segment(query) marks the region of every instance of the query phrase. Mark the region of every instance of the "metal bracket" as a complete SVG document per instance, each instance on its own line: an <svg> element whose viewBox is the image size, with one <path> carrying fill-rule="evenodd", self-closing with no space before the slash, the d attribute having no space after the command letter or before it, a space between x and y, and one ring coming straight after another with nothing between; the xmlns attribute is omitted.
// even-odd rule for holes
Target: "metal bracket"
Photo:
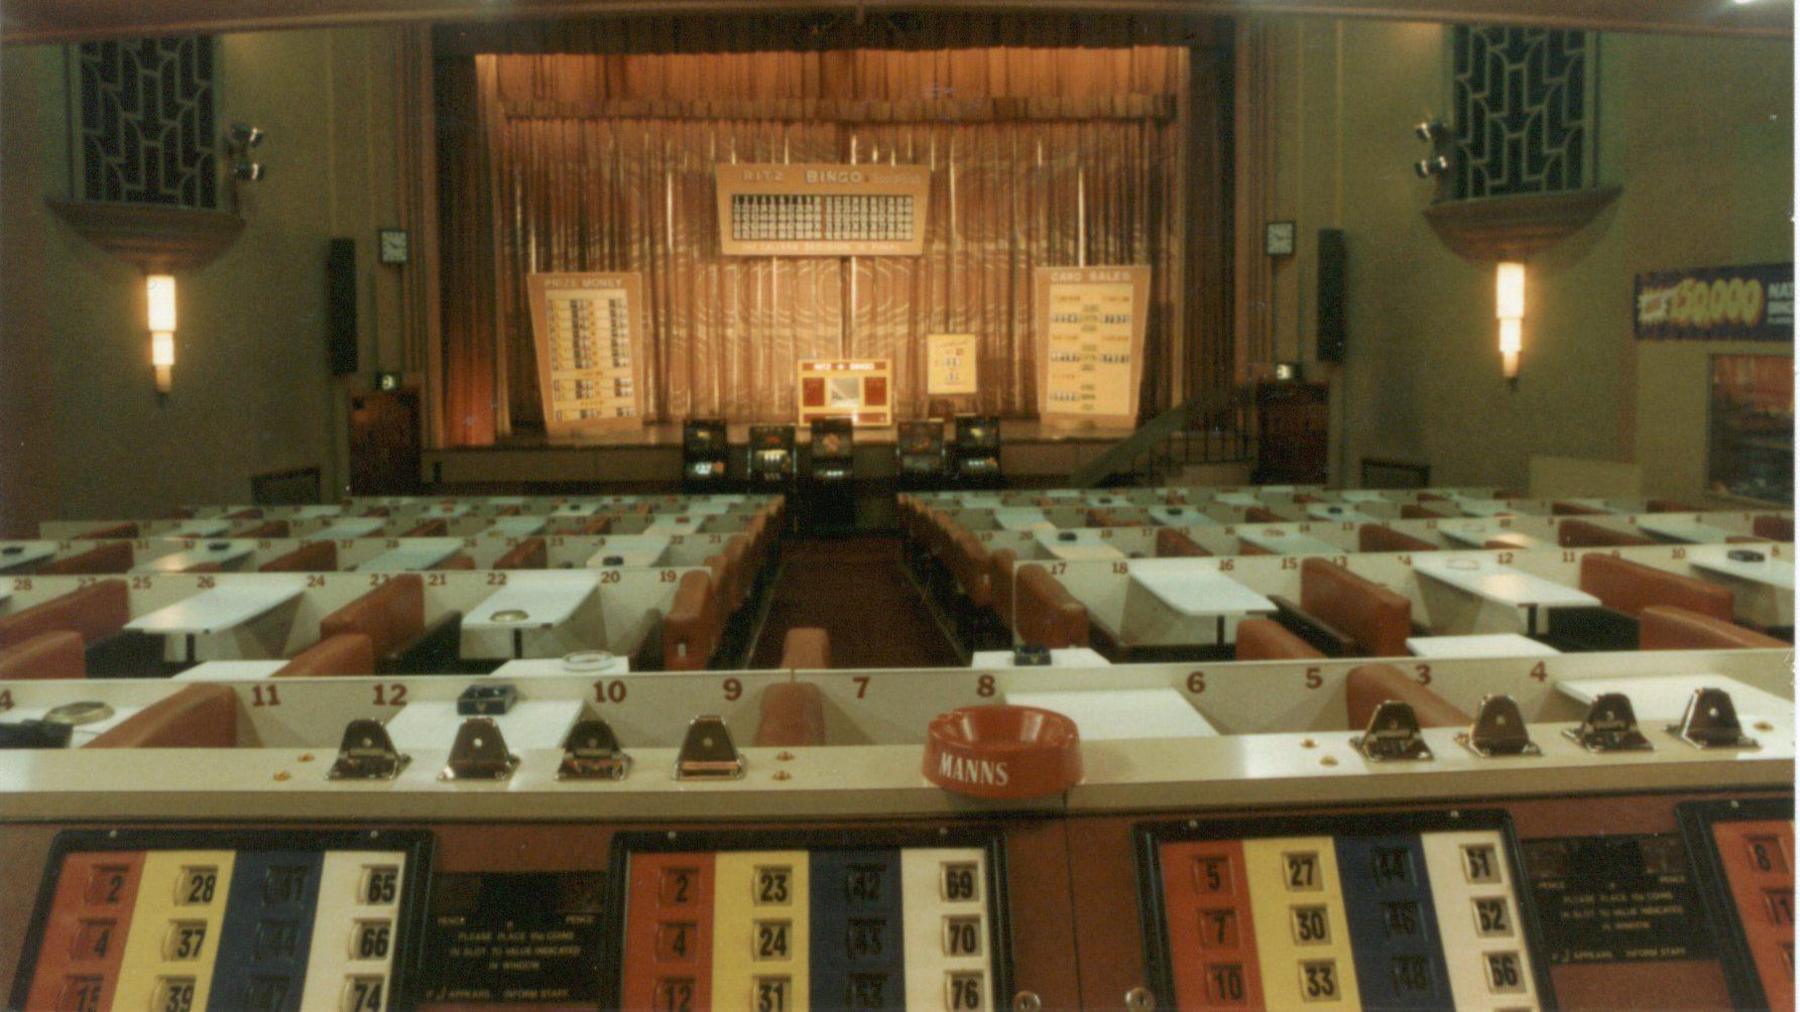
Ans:
<svg viewBox="0 0 1800 1012"><path fill-rule="evenodd" d="M1387 700L1377 707L1364 734L1352 737L1348 743L1370 761L1430 760L1434 756L1422 736L1416 716L1411 706L1403 701Z"/></svg>
<svg viewBox="0 0 1800 1012"><path fill-rule="evenodd" d="M632 759L621 748L613 731L603 719L584 719L576 723L565 740L563 757L557 772L557 780L623 780L628 773Z"/></svg>
<svg viewBox="0 0 1800 1012"><path fill-rule="evenodd" d="M491 717L470 717L459 728L445 768L439 774L438 779L446 781L469 780L501 780L509 777L520 762L517 756L509 752L497 723Z"/></svg>
<svg viewBox="0 0 1800 1012"><path fill-rule="evenodd" d="M397 752L383 723L372 719L355 719L347 725L337 757L328 774L329 780L393 780L409 764L411 757Z"/></svg>
<svg viewBox="0 0 1800 1012"><path fill-rule="evenodd" d="M1731 696L1723 689L1708 687L1696 689L1688 704L1679 724L1667 725L1667 730L1691 746L1702 749L1723 748L1760 748L1755 740L1743 734Z"/></svg>
<svg viewBox="0 0 1800 1012"><path fill-rule="evenodd" d="M678 780L740 779L745 773L746 761L738 752L721 717L714 715L695 717L690 725L678 754L675 776Z"/></svg>
<svg viewBox="0 0 1800 1012"><path fill-rule="evenodd" d="M1589 752L1644 751L1652 750L1653 746L1638 729L1634 709L1628 697L1622 693L1602 693L1595 698L1585 718L1578 727L1565 729L1562 733L1568 739L1580 745Z"/></svg>
<svg viewBox="0 0 1800 1012"><path fill-rule="evenodd" d="M1542 754L1540 748L1531 741L1526 723L1516 702L1507 694L1484 695L1474 722L1467 734L1459 735L1459 740L1474 753L1484 758L1512 756L1534 756Z"/></svg>

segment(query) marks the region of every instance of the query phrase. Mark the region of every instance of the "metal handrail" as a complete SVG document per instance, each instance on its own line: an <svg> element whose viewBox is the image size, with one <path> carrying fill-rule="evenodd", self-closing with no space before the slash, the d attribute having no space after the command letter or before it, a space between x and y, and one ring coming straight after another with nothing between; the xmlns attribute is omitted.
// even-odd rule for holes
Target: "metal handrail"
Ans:
<svg viewBox="0 0 1800 1012"><path fill-rule="evenodd" d="M1184 431L1195 414L1209 414L1238 406L1239 394L1233 389L1216 389L1201 392L1183 402L1160 413L1094 459L1075 469L1070 480L1073 487L1080 488L1091 487L1113 474L1126 471L1138 460L1166 443L1171 436Z"/></svg>

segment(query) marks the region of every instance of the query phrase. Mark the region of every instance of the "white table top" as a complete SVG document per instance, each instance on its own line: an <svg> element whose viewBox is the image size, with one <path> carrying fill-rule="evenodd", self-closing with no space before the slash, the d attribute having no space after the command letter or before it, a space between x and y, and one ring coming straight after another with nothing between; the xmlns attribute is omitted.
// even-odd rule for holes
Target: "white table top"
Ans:
<svg viewBox="0 0 1800 1012"><path fill-rule="evenodd" d="M1055 558L1071 561L1110 559L1124 559L1126 553L1099 537L1099 531L1095 529L1075 529L1071 530L1039 529L1034 532L1034 540Z"/></svg>
<svg viewBox="0 0 1800 1012"><path fill-rule="evenodd" d="M1172 609L1190 616L1212 616L1275 612L1276 606L1268 598L1214 569L1195 564L1188 559L1140 560L1131 566L1131 579Z"/></svg>
<svg viewBox="0 0 1800 1012"><path fill-rule="evenodd" d="M547 518L542 516L508 516L494 518L490 526L490 530L503 536L518 537L529 537L542 531L547 522Z"/></svg>
<svg viewBox="0 0 1800 1012"><path fill-rule="evenodd" d="M669 535L649 534L634 535L608 535L603 538L599 550L585 562L585 566L591 568L606 568L609 564L605 561L610 557L616 557L622 560L611 565L624 566L652 566L661 563L670 546Z"/></svg>
<svg viewBox="0 0 1800 1012"><path fill-rule="evenodd" d="M1243 541L1276 554L1297 555L1321 555L1344 554L1349 550L1313 536L1291 531L1245 525L1237 528L1237 536Z"/></svg>
<svg viewBox="0 0 1800 1012"><path fill-rule="evenodd" d="M172 681L250 681L267 679L287 664L288 660L227 660L203 662L188 668L174 675Z"/></svg>
<svg viewBox="0 0 1800 1012"><path fill-rule="evenodd" d="M1794 718L1794 702L1725 676L1712 674L1695 674L1672 677L1626 677L1595 679L1560 680L1555 684L1558 690L1583 704L1591 704L1598 695L1609 693L1623 693L1631 700L1634 714L1640 725L1680 720L1694 692L1701 688L1720 688L1729 693L1741 721L1747 724L1750 716Z"/></svg>
<svg viewBox="0 0 1800 1012"><path fill-rule="evenodd" d="M992 510L992 515L997 526L1005 530L1026 530L1038 524L1049 522L1047 516L1042 508L1003 507Z"/></svg>
<svg viewBox="0 0 1800 1012"><path fill-rule="evenodd" d="M1444 658L1512 657L1558 655L1559 651L1541 642L1522 635L1508 633L1414 637L1409 637L1405 642L1412 654L1423 657Z"/></svg>
<svg viewBox="0 0 1800 1012"><path fill-rule="evenodd" d="M1076 668L1110 666L1110 662L1092 648L1061 648L1050 650L1051 662L1049 667ZM1015 667L1012 650L994 650L990 651L976 651L972 653L970 667L978 669Z"/></svg>
<svg viewBox="0 0 1800 1012"><path fill-rule="evenodd" d="M1638 517L1637 524L1638 528L1653 535L1675 541L1700 544L1723 544L1733 533L1712 525L1704 524L1679 515L1647 514Z"/></svg>
<svg viewBox="0 0 1800 1012"><path fill-rule="evenodd" d="M590 516L599 511L601 504L596 502L568 502L559 504L552 510L551 515L559 517L578 516Z"/></svg>
<svg viewBox="0 0 1800 1012"><path fill-rule="evenodd" d="M662 532L679 534L698 532L703 525L704 517L697 517L692 514L683 513L679 514L655 514L646 526L646 530L655 530Z"/></svg>
<svg viewBox="0 0 1800 1012"><path fill-rule="evenodd" d="M509 751L518 753L525 749L560 748L575 720L579 718L585 703L579 699L565 700L522 700L514 704L508 713L493 718ZM396 749L450 749L465 718L457 714L455 700L410 702L387 722L386 727Z"/></svg>
<svg viewBox="0 0 1800 1012"><path fill-rule="evenodd" d="M355 566L356 571L385 571L390 572L426 570L442 562L462 548L462 539L447 537L401 538L399 546L381 553Z"/></svg>
<svg viewBox="0 0 1800 1012"><path fill-rule="evenodd" d="M1422 553L1414 557L1414 571L1479 597L1516 607L1592 607L1601 603L1597 597L1577 589L1500 564L1491 557L1461 554L1441 555Z"/></svg>
<svg viewBox="0 0 1800 1012"><path fill-rule="evenodd" d="M156 634L210 634L235 628L301 595L304 588L304 578L264 577L253 582L241 582L204 591L126 622L125 628Z"/></svg>
<svg viewBox="0 0 1800 1012"><path fill-rule="evenodd" d="M57 550L56 543L52 541L33 541L29 542L9 544L0 549L0 570L9 569L55 556Z"/></svg>
<svg viewBox="0 0 1800 1012"><path fill-rule="evenodd" d="M1354 503L1386 501L1388 497L1385 493L1379 490L1344 490L1338 493L1340 498L1346 502Z"/></svg>
<svg viewBox="0 0 1800 1012"><path fill-rule="evenodd" d="M1505 500L1489 499L1475 499L1459 498L1453 501L1457 509L1469 516L1489 516L1514 515L1518 512L1513 505Z"/></svg>
<svg viewBox="0 0 1800 1012"><path fill-rule="evenodd" d="M557 571L553 572L513 572L505 586L490 595L466 614L462 621L462 629L515 629L550 628L566 622L585 600L596 592L599 586L599 575L580 571Z"/></svg>
<svg viewBox="0 0 1800 1012"><path fill-rule="evenodd" d="M1720 575L1794 591L1795 564L1791 559L1777 558L1770 554L1768 545L1744 544L1740 545L1706 545L1687 550L1687 561L1695 568ZM1763 561L1744 561L1729 559L1728 554L1732 550L1757 551L1764 556Z"/></svg>
<svg viewBox="0 0 1800 1012"><path fill-rule="evenodd" d="M229 563L250 555L255 550L255 543L247 540L236 540L201 544L193 548L160 556L134 568L134 572L159 572L176 573L185 571L193 566L210 562Z"/></svg>
<svg viewBox="0 0 1800 1012"><path fill-rule="evenodd" d="M1519 548L1524 550L1555 547L1552 542L1491 523L1475 522L1460 523L1452 521L1440 524L1438 529L1449 540L1475 548L1481 548L1490 540L1502 538L1516 542Z"/></svg>
<svg viewBox="0 0 1800 1012"><path fill-rule="evenodd" d="M384 518L352 518L335 522L305 537L306 541L329 540L350 540L372 535L382 530L387 522Z"/></svg>
<svg viewBox="0 0 1800 1012"><path fill-rule="evenodd" d="M1591 497L1573 498L1558 500L1570 504L1604 511L1610 513L1623 512L1604 498Z"/></svg>
<svg viewBox="0 0 1800 1012"><path fill-rule="evenodd" d="M1075 722L1080 737L1085 740L1108 740L1215 736L1218 732L1178 691L1168 688L1152 689L1102 690L1006 693L1007 704L1037 707L1063 714Z"/></svg>
<svg viewBox="0 0 1800 1012"><path fill-rule="evenodd" d="M1232 506L1246 507L1264 506L1263 500L1252 494L1241 492L1218 493L1213 497L1214 501Z"/></svg>
<svg viewBox="0 0 1800 1012"><path fill-rule="evenodd" d="M1376 519L1353 508L1339 504L1325 503L1309 503L1306 509L1308 516L1318 520L1362 523L1367 522L1377 522Z"/></svg>
<svg viewBox="0 0 1800 1012"><path fill-rule="evenodd" d="M232 525L232 521L215 518L189 520L164 533L162 536L198 538L212 537L227 532Z"/></svg>
<svg viewBox="0 0 1800 1012"><path fill-rule="evenodd" d="M70 747L75 748L83 747L105 732L112 729L143 710L145 706L111 704L114 712L105 719L75 726L71 730ZM8 710L6 716L8 721L42 720L53 707L43 706L21 706Z"/></svg>
<svg viewBox="0 0 1800 1012"><path fill-rule="evenodd" d="M629 658L623 655L609 654L600 657L600 652L594 651L582 655L560 658L535 658L510 660L502 664L491 673L491 678L566 677L573 675L597 675L630 673Z"/></svg>
<svg viewBox="0 0 1800 1012"><path fill-rule="evenodd" d="M1206 526L1219 526L1219 521L1194 506L1152 506L1145 508L1152 521L1158 525L1183 527Z"/></svg>

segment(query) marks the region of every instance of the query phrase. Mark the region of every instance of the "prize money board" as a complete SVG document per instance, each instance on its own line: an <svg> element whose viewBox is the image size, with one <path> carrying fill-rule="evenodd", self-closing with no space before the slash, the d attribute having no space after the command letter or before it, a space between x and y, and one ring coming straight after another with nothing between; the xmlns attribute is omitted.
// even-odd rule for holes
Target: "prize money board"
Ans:
<svg viewBox="0 0 1800 1012"><path fill-rule="evenodd" d="M546 430L552 435L587 429L635 428L642 425L645 378L643 329L641 325L643 282L641 273L534 273L527 281Z"/></svg>
<svg viewBox="0 0 1800 1012"><path fill-rule="evenodd" d="M717 211L722 254L727 255L789 255L808 256L919 255L923 250L930 181L929 167L912 165L753 164L722 163L716 166Z"/></svg>
<svg viewBox="0 0 1800 1012"><path fill-rule="evenodd" d="M1114 267L1038 268L1034 271L1035 326L1039 337L1039 413L1044 423L1128 427L1136 425L1151 270L1147 265Z"/></svg>

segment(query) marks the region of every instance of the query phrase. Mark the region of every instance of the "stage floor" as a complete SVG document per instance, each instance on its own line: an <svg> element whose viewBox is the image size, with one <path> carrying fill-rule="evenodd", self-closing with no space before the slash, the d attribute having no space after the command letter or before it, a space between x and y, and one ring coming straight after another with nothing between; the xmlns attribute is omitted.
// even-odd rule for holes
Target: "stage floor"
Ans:
<svg viewBox="0 0 1800 1012"><path fill-rule="evenodd" d="M490 446L435 449L422 453L423 480L431 484L483 485L509 491L535 485L600 485L624 490L654 489L681 481L682 428L678 422L625 430L601 431L553 438L540 431L514 433ZM1135 431L1127 428L1086 428L1045 424L1031 418L1001 421L1003 474L1010 480L1053 483ZM855 472L859 479L881 480L895 477L896 427L858 428L854 435ZM729 423L730 471L735 477L745 473L750 423ZM810 431L798 426L795 439L801 448L809 444ZM950 424L945 425L947 440L953 437Z"/></svg>

